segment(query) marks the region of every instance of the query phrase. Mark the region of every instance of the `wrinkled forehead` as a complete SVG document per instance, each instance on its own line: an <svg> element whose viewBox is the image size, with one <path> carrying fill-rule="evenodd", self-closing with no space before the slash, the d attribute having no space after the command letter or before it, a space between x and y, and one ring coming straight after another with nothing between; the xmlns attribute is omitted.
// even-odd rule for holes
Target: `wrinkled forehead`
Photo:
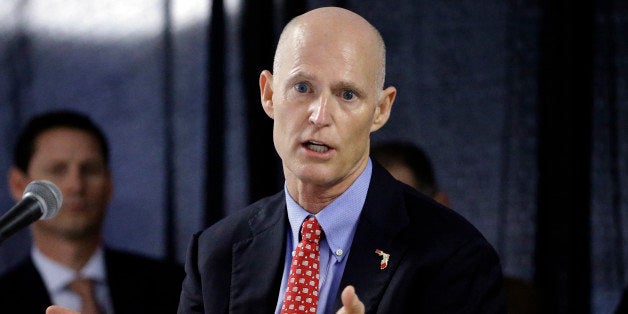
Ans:
<svg viewBox="0 0 628 314"><path fill-rule="evenodd" d="M355 77L359 77L370 82L378 82L382 66L382 58L376 45L370 40L366 39L364 35L347 28L322 27L306 24L293 26L278 45L275 58L274 75L280 75L299 70L307 69L312 70L321 70L325 69L338 74L351 74Z"/></svg>

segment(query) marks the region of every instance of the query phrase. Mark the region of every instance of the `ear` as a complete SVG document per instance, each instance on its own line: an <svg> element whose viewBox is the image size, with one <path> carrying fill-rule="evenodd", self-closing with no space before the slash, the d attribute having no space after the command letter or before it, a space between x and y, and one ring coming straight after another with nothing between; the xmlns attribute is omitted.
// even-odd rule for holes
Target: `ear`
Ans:
<svg viewBox="0 0 628 314"><path fill-rule="evenodd" d="M9 170L8 179L9 186L11 194L15 201L21 200L26 186L30 181L28 175L13 165Z"/></svg>
<svg viewBox="0 0 628 314"><path fill-rule="evenodd" d="M272 82L273 84L273 76L269 70L263 70L260 75L259 82L261 101L264 110L268 116L272 119L274 118L273 103L272 99L273 95Z"/></svg>
<svg viewBox="0 0 628 314"><path fill-rule="evenodd" d="M392 106L396 96L397 91L395 87L391 86L384 90L381 94L381 96L376 108L375 109L373 124L371 128L371 133L381 128L388 120L390 116Z"/></svg>

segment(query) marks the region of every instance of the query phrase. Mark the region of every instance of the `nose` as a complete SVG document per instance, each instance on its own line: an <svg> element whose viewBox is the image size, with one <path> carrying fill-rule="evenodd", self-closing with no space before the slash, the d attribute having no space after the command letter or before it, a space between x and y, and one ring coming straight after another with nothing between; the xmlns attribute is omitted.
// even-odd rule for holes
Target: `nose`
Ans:
<svg viewBox="0 0 628 314"><path fill-rule="evenodd" d="M311 112L309 121L317 127L321 127L329 124L330 119L329 115L330 97L323 93L311 106Z"/></svg>
<svg viewBox="0 0 628 314"><path fill-rule="evenodd" d="M83 190L84 184L84 179L82 174L80 170L76 167L71 167L62 180L63 180L62 186L65 191L63 192L69 195L74 194L79 194Z"/></svg>

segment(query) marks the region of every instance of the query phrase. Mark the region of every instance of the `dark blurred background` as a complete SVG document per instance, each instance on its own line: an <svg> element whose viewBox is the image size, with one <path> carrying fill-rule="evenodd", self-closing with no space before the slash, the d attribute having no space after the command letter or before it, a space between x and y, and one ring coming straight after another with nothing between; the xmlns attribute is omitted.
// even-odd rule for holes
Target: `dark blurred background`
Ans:
<svg viewBox="0 0 628 314"><path fill-rule="evenodd" d="M275 43L282 26L292 17L314 7L333 5L346 7L364 16L381 31L388 48L387 84L399 89L389 124L372 136L374 141L398 139L416 142L431 156L441 188L449 193L453 208L469 219L499 251L505 275L533 282L538 288L540 310L547 313L612 313L627 282L628 216L628 2L620 0L546 1L507 0L415 1L191 0L1 0L0 9L0 214L13 206L6 180L14 137L26 118L49 109L72 108L88 113L103 127L111 143L115 192L106 223L106 240L113 246L153 256L183 261L190 235L256 199L282 189L283 179L271 139L271 120L265 116L259 101L258 76L261 69L270 69ZM0 272L28 253L29 234L25 229L0 246Z"/></svg>

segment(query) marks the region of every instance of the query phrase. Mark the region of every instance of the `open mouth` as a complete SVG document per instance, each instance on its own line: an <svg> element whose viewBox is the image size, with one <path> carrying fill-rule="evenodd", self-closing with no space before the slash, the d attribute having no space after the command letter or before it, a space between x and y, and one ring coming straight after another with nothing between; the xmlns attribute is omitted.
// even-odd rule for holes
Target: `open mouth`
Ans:
<svg viewBox="0 0 628 314"><path fill-rule="evenodd" d="M320 153L324 153L328 151L329 149L329 147L321 143L309 141L305 144L308 149L315 152Z"/></svg>

